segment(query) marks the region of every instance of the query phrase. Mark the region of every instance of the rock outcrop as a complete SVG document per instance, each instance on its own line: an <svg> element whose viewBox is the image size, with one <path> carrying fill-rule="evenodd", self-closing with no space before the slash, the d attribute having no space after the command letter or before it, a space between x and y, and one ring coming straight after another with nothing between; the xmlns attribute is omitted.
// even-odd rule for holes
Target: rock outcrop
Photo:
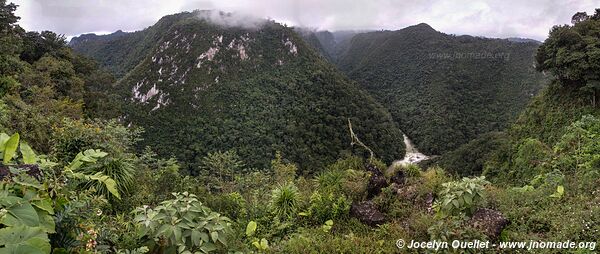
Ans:
<svg viewBox="0 0 600 254"><path fill-rule="evenodd" d="M493 240L497 239L504 228L509 222L508 220L501 212L494 210L486 208L479 208L473 215L467 224L480 231L486 235Z"/></svg>
<svg viewBox="0 0 600 254"><path fill-rule="evenodd" d="M383 224L386 220L385 215L378 210L376 205L371 201L363 201L361 202L352 204L350 212L352 216L356 217L358 219L363 223L372 226Z"/></svg>

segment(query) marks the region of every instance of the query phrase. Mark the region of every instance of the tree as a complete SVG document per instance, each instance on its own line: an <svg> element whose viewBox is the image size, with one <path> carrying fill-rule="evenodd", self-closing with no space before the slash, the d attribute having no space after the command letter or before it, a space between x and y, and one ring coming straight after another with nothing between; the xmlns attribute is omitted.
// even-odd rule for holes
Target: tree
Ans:
<svg viewBox="0 0 600 254"><path fill-rule="evenodd" d="M586 12L577 12L576 14L572 16L572 18L571 22L573 25L580 22L588 19L589 17Z"/></svg>
<svg viewBox="0 0 600 254"><path fill-rule="evenodd" d="M20 18L15 15L14 14L15 11L17 7L14 3L6 4L6 0L0 0L0 33L1 35L5 35L11 33L17 26L16 24Z"/></svg>
<svg viewBox="0 0 600 254"><path fill-rule="evenodd" d="M535 67L540 71L547 71L554 75L560 82L563 86L574 87L591 97L590 101L593 106L597 105L598 98L600 87L600 18L600 10L596 10L596 13L591 18L583 12L576 13L573 17L573 25L557 26L553 27L547 40L540 46L536 55L537 66Z"/></svg>
<svg viewBox="0 0 600 254"><path fill-rule="evenodd" d="M23 35L23 50L20 55L21 59L30 63L33 63L41 58L48 53L54 56L57 56L62 52L59 50L66 47L66 39L63 35L59 35L53 32L49 31L44 31L40 33L31 31L33 32L28 32Z"/></svg>

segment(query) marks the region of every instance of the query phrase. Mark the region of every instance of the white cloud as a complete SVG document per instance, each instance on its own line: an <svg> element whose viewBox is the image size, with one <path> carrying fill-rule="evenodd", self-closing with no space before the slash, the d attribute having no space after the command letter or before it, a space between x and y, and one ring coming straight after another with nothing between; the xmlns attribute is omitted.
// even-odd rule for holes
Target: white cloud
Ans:
<svg viewBox="0 0 600 254"><path fill-rule="evenodd" d="M403 1L399 0L262 0L231 0L227 1L211 0L121 0L117 1L101 0L52 0L14 0L21 6L16 13L22 17L21 25L29 30L52 30L69 36L93 31L140 30L155 23L162 16L179 12L197 9L211 9L238 12L259 17L268 17L287 24L332 30L365 29L397 29L424 22L445 33L464 34L492 37L527 37L543 40L553 25L569 23L571 16L578 11L594 12L594 8L600 7L598 0L456 0L452 1L430 0Z"/></svg>

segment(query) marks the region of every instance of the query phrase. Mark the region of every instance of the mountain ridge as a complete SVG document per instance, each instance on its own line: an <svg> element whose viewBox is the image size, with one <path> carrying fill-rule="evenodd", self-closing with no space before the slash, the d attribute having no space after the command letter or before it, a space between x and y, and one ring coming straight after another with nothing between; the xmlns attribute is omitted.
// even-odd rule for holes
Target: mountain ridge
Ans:
<svg viewBox="0 0 600 254"><path fill-rule="evenodd" d="M148 134L139 146L152 145L161 154L173 154L173 146L185 139L186 147L176 149L183 161L195 161L198 155L210 152L207 147L217 150L235 149L254 167L265 167L275 151L280 151L290 160L299 162L302 169L313 169L324 163L330 163L342 153L351 153L347 131L347 119L352 120L355 131L383 160L390 162L403 156L402 134L383 107L314 51L292 29L267 20L258 28L228 27L185 13L166 20L171 24L167 27L164 20L157 23L159 28L153 27L118 38L114 41L144 38L145 42L154 41L153 46L137 52L145 52L140 61L118 81L126 112L122 120L133 125L143 126ZM195 171L198 164L190 163L189 169Z"/></svg>

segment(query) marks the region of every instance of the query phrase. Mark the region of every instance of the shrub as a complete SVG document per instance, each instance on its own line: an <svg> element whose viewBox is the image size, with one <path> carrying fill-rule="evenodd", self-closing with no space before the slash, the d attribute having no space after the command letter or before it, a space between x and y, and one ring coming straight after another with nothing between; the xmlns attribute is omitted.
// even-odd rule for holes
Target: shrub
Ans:
<svg viewBox="0 0 600 254"><path fill-rule="evenodd" d="M512 170L508 176L513 182L516 181L522 182L531 180L536 175L544 172L549 168L548 164L552 155L552 150L539 140L531 138L527 138L519 145L514 158L514 164Z"/></svg>
<svg viewBox="0 0 600 254"><path fill-rule="evenodd" d="M600 136L600 119L590 115L585 115L578 121L571 124L567 129L565 133L554 147L554 149L559 156L553 161L554 167L563 171L579 173L583 175L594 171L598 172L600 169L600 143L597 141Z"/></svg>
<svg viewBox="0 0 600 254"><path fill-rule="evenodd" d="M431 167L422 173L423 183L422 188L424 189L423 192L438 193L442 190L442 184L447 182L452 179L446 174L445 170L439 167Z"/></svg>
<svg viewBox="0 0 600 254"><path fill-rule="evenodd" d="M228 150L230 151L224 152L218 151L209 153L201 159L201 168L206 171L207 175L218 177L218 180L224 181L231 180L234 174L239 172L244 166L244 164L236 152L232 150ZM192 173L198 173L197 171Z"/></svg>
<svg viewBox="0 0 600 254"><path fill-rule="evenodd" d="M358 170L348 169L345 173L345 177L342 186L342 190L344 194L352 200L362 200L366 197L367 193L367 188L370 176L368 172L362 170Z"/></svg>
<svg viewBox="0 0 600 254"><path fill-rule="evenodd" d="M129 159L121 158L104 158L97 163L81 170L81 172L92 175L100 172L101 173L115 180L117 190L122 194L130 193L134 183L135 169L132 163ZM110 197L109 193L102 183L96 181L92 181L84 184L84 188L93 188L98 191L98 193L107 197Z"/></svg>
<svg viewBox="0 0 600 254"><path fill-rule="evenodd" d="M275 179L277 183L282 184L293 181L296 175L297 169L297 165L290 163L284 163L280 152L278 151L275 156L275 158L271 162L271 167L275 175Z"/></svg>
<svg viewBox="0 0 600 254"><path fill-rule="evenodd" d="M173 193L175 198L161 202L159 206L152 208L145 206L138 208L134 211L136 215L134 221L139 224L140 228L139 235L151 239L158 239L156 249L161 250L167 249L176 250L180 253L185 251L196 252L196 251L209 252L226 249L228 236L232 233L230 226L231 224L229 219L214 212L197 200L196 195L185 193Z"/></svg>
<svg viewBox="0 0 600 254"><path fill-rule="evenodd" d="M139 141L140 129L129 129L121 125L114 120L110 121L94 121L74 120L64 119L60 126L53 126L51 154L58 161L70 161L76 156L78 152L90 149L100 149L110 154L115 157L121 157L124 153L131 152L136 142Z"/></svg>
<svg viewBox="0 0 600 254"><path fill-rule="evenodd" d="M402 171L405 177L420 177L422 173L421 169L418 165L414 164L396 164L391 166L389 170L385 171L388 178L391 177L399 171Z"/></svg>
<svg viewBox="0 0 600 254"><path fill-rule="evenodd" d="M331 170L323 172L316 176L316 181L318 185L319 190L324 191L322 192L340 193L342 189L344 182L345 175L345 171Z"/></svg>
<svg viewBox="0 0 600 254"><path fill-rule="evenodd" d="M224 214L228 217L235 220L243 218L247 215L246 204L246 200L242 197L240 193L236 192L231 192L233 193L229 193L221 195L214 195L213 194L214 198L210 199L209 203L208 203L211 207L219 212Z"/></svg>
<svg viewBox="0 0 600 254"><path fill-rule="evenodd" d="M438 221L427 229L431 241L451 242L455 240L466 241L471 240L475 240L486 241L487 237L486 235L466 225L466 218L458 216L449 216Z"/></svg>
<svg viewBox="0 0 600 254"><path fill-rule="evenodd" d="M443 188L438 194L438 198L434 204L434 208L438 214L443 217L448 216L465 214L470 215L479 207L485 203L485 185L490 184L485 179L485 177L476 177L474 178L464 178L460 181L454 181L442 184Z"/></svg>
<svg viewBox="0 0 600 254"><path fill-rule="evenodd" d="M284 220L288 220L293 218L297 215L300 198L298 190L296 186L292 183L288 183L275 188L272 192L270 202L270 209L272 213L278 218Z"/></svg>
<svg viewBox="0 0 600 254"><path fill-rule="evenodd" d="M337 196L332 193L322 194L317 191L312 194L309 202L309 206L306 212L300 214L306 216L315 224L322 224L329 220L334 220L334 221L347 216L350 209L351 203L344 195Z"/></svg>
<svg viewBox="0 0 600 254"><path fill-rule="evenodd" d="M334 163L328 166L327 169L329 171L345 171L350 169L353 170L362 171L366 170L365 168L364 161L362 158L355 156L350 156L348 157L343 159L339 159Z"/></svg>

